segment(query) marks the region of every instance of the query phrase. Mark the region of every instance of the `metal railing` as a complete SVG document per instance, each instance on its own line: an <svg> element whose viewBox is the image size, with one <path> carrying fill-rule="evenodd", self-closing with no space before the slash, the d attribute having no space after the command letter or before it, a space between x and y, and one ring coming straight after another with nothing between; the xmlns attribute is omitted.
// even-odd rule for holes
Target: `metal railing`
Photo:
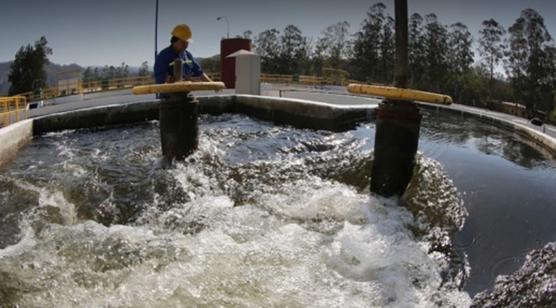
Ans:
<svg viewBox="0 0 556 308"><path fill-rule="evenodd" d="M133 76L135 77L130 77L110 79L98 80L86 82L82 82L80 86L81 90L79 91L82 93L88 93L114 90L131 88L140 85L151 84L155 82L153 76Z"/></svg>
<svg viewBox="0 0 556 308"><path fill-rule="evenodd" d="M35 92L31 91L18 94L17 95L17 96L21 96L26 98L27 102L42 100L54 98L60 96L60 92L57 86L53 86L53 87L46 88L44 89L40 92ZM6 97L1 97L4 98Z"/></svg>
<svg viewBox="0 0 556 308"><path fill-rule="evenodd" d="M132 77L109 79L90 81L86 82L78 81L69 85L56 86L45 88L40 91L20 93L16 96L22 96L26 98L28 102L31 102L41 100L46 100L62 96L106 91L130 88L135 86L154 83L154 78L151 76L136 76Z"/></svg>
<svg viewBox="0 0 556 308"><path fill-rule="evenodd" d="M140 85L151 84L155 82L153 76L135 76L131 77L87 81L85 82L79 80L71 84L64 84L43 89L39 91L21 93L13 97L24 97L27 102L31 102L50 99L62 96L70 95L91 93L115 90L132 88ZM336 76L294 75L274 74L261 74L261 81L269 83L292 84L310 85L314 86L325 85L336 85L345 86L358 81L350 80L344 77L338 78ZM221 81L220 73L213 73L207 72L207 75L214 81ZM10 98L4 97L3 101Z"/></svg>
<svg viewBox="0 0 556 308"><path fill-rule="evenodd" d="M29 115L27 105L27 100L25 96L14 96L10 97L0 97L0 128L4 127L21 120L28 118Z"/></svg>
<svg viewBox="0 0 556 308"><path fill-rule="evenodd" d="M348 78L327 77L311 75L297 75L275 74L261 74L261 82L273 83L292 84L315 85L338 85L345 86L350 83L355 83L360 81L346 79ZM210 78L215 81L220 81L220 73L206 73Z"/></svg>
<svg viewBox="0 0 556 308"><path fill-rule="evenodd" d="M221 77L220 75L222 74L218 73L210 73L208 72L206 73L209 78L214 81L221 81Z"/></svg>
<svg viewBox="0 0 556 308"><path fill-rule="evenodd" d="M350 83L354 82L354 80L350 80L346 78L333 78L324 76L308 75L294 75L272 74L261 74L261 82L276 83L294 84L313 85L313 86L320 85L334 85L345 86Z"/></svg>

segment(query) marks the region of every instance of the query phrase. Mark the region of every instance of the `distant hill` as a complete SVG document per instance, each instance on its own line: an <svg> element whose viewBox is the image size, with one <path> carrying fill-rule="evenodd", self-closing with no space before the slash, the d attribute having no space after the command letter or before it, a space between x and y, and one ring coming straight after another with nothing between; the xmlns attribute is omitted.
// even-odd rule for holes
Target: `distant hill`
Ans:
<svg viewBox="0 0 556 308"><path fill-rule="evenodd" d="M47 78L47 82L49 85L53 85L57 82L58 76L62 76L67 75L70 77L81 74L83 68L76 64L62 65L51 63L46 66ZM7 95L9 90L10 85L8 81L8 77L10 70L10 66L12 62L0 62L0 95Z"/></svg>
<svg viewBox="0 0 556 308"><path fill-rule="evenodd" d="M47 83L52 86L55 85L58 79L70 78L78 76L87 68L76 64L62 65L51 63L46 66L47 78ZM10 85L8 81L8 77L10 70L11 61L9 62L0 62L0 96L7 95L9 90ZM220 72L219 59L219 55L205 58L196 58L202 65L204 70L208 72ZM129 71L130 75L134 75L138 74L140 67L136 66L129 66ZM93 68L97 67L102 70L103 66L90 66ZM152 62L149 69L152 71Z"/></svg>

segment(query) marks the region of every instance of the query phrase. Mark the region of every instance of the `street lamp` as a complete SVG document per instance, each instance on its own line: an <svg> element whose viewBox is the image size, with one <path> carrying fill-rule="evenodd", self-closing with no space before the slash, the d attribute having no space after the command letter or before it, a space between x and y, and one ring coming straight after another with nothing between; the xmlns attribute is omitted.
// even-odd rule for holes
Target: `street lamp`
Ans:
<svg viewBox="0 0 556 308"><path fill-rule="evenodd" d="M225 16L219 16L221 17L217 17L217 21L221 21L219 20L224 19L226 21L227 27L227 38L229 38L229 21L227 17Z"/></svg>

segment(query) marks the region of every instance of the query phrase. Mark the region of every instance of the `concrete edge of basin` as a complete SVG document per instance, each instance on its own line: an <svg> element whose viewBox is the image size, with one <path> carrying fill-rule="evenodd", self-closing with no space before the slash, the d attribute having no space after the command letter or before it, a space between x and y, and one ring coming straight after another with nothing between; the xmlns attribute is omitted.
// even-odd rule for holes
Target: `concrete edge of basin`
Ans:
<svg viewBox="0 0 556 308"><path fill-rule="evenodd" d="M200 103L200 113L216 115L226 113L242 113L259 119L301 128L319 129L337 131L345 130L355 127L357 123L371 118L375 107L358 105L348 106L341 106L306 100L263 96L241 95L215 95L213 96L201 96L196 98ZM75 129L100 127L148 121L158 119L160 100L148 100L122 104L113 104L54 113L18 122L4 128L0 129L0 167L13 159L19 149L31 141L33 137L44 133Z"/></svg>
<svg viewBox="0 0 556 308"><path fill-rule="evenodd" d="M36 136L44 133L71 129L88 128L146 121L153 120L158 118L158 107L159 101L143 101L124 104L115 104L69 111L41 116L33 119L33 135Z"/></svg>
<svg viewBox="0 0 556 308"><path fill-rule="evenodd" d="M33 119L26 119L8 126L0 128L0 168L4 165L9 162L16 157L18 151L24 146L32 140L33 134Z"/></svg>
<svg viewBox="0 0 556 308"><path fill-rule="evenodd" d="M536 145L556 159L556 139L548 135L521 124L486 114L464 110L451 108L449 106L435 105L418 102L419 106L425 109L447 112L457 115L463 116L472 117L482 122L496 126L510 132L515 133Z"/></svg>
<svg viewBox="0 0 556 308"><path fill-rule="evenodd" d="M241 113L278 124L290 125L298 128L321 129L335 131L341 131L353 128L359 123L371 118L376 106L354 105L337 105L301 99L283 98L268 96L240 95L235 95L235 102L234 107L236 113Z"/></svg>
<svg viewBox="0 0 556 308"><path fill-rule="evenodd" d="M195 98L200 102L199 112L208 114L241 113L263 120L271 121L277 124L284 124L302 128L333 130L346 130L371 117L374 107L361 105L347 106L341 106L305 100L261 96L243 95L217 95L213 96L203 96ZM33 135L38 135L49 132L71 129L98 127L146 121L158 119L158 107L161 102L157 101L146 101L123 104L116 104L51 114L34 118Z"/></svg>
<svg viewBox="0 0 556 308"><path fill-rule="evenodd" d="M336 105L308 100L265 96L241 95L215 95L197 97L200 103L200 113L216 114L229 113L241 113L278 124L292 125L299 128L320 129L336 131L346 130L355 127L356 124L371 118L377 106L353 105ZM56 113L22 121L0 129L0 166L11 160L20 148L30 141L34 136L49 132L71 129L89 128L140 122L158 119L158 108L160 101L149 100L124 104L115 104ZM485 114L450 108L446 106L433 105L424 103L417 103L422 107L426 109L448 112L459 115L473 117L485 122L515 133L532 142L556 157L556 139L521 124L498 118Z"/></svg>

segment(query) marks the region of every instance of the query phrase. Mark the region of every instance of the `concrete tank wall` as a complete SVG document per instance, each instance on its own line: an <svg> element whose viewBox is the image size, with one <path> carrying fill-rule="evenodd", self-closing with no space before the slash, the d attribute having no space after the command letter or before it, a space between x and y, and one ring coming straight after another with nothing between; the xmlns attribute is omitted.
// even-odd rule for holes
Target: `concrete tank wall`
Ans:
<svg viewBox="0 0 556 308"><path fill-rule="evenodd" d="M358 105L347 106L329 104L297 99L244 95L218 95L198 98L200 105L200 113L216 114L229 113L239 113L280 124L290 125L300 128L320 129L338 131L353 128L358 122L370 120L376 107L372 106ZM15 157L18 150L31 140L33 135L38 135L49 132L70 129L87 128L111 125L119 125L158 119L158 112L159 100L119 104L52 114L36 118L24 120L0 129L0 167ZM445 112L452 112L467 116L476 117L488 123L516 133L545 149L556 157L556 139L519 124L485 115L481 115L468 112L452 110L443 106L420 104L421 108L425 108Z"/></svg>
<svg viewBox="0 0 556 308"><path fill-rule="evenodd" d="M196 98L199 102L199 113L217 114L228 113L239 113L279 124L291 125L300 128L320 129L336 131L349 129L353 127L359 122L370 119L374 107L361 105L355 106L341 106L296 99L246 95L221 95ZM33 135L39 135L43 133L70 129L85 128L132 123L158 119L158 111L159 101L145 102L106 106L59 113L36 118L33 127Z"/></svg>
<svg viewBox="0 0 556 308"><path fill-rule="evenodd" d="M31 141L33 134L33 119L28 119L13 124L6 127L0 128L0 167L12 160L16 156L19 149Z"/></svg>

